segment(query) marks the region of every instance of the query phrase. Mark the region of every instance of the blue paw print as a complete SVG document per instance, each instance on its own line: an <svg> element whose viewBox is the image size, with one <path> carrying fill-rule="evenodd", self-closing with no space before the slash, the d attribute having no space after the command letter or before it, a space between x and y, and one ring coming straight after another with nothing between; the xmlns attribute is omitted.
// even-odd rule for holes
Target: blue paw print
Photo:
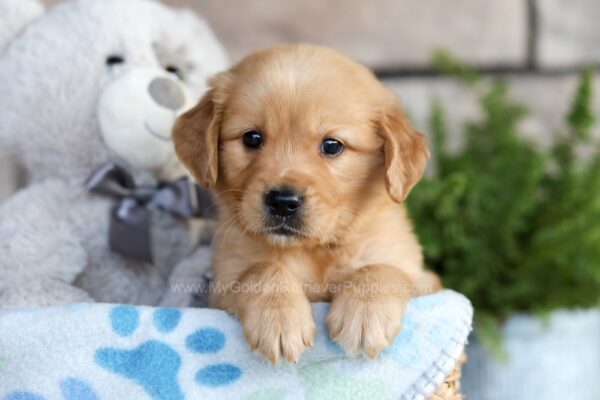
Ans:
<svg viewBox="0 0 600 400"><path fill-rule="evenodd" d="M178 382L178 375L182 361L181 356L177 350L160 340L148 340L131 349L125 349L109 347L97 349L95 356L95 360L102 368L130 379L142 387L154 400L176 400L183 399L184 395ZM185 348L193 353L214 354L225 348L226 336L217 328L205 327L197 330L188 335L185 341ZM209 365L198 370L195 375L195 380L198 384L209 387L218 387L231 384L240 378L242 371L239 367L231 364L222 363ZM139 309L131 306L115 306L110 313L110 320L113 331L118 335L124 337L132 335L140 325ZM157 331L163 334L168 334L176 329L181 319L181 311L176 309L156 309L153 314L153 324Z"/></svg>
<svg viewBox="0 0 600 400"><path fill-rule="evenodd" d="M69 377L60 382L60 389L64 400L98 400L98 398L94 391L89 384L84 381L73 377ZM46 400L45 397L36 393L25 391L12 392L3 399L8 400Z"/></svg>

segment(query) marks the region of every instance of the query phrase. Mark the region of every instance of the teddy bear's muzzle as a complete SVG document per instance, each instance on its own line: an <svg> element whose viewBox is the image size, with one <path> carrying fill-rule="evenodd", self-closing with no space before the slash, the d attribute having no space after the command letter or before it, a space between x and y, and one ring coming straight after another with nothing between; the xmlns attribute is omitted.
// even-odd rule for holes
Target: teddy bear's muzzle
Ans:
<svg viewBox="0 0 600 400"><path fill-rule="evenodd" d="M147 171L159 170L176 159L171 134L176 117L191 107L191 97L184 85L160 69L148 68L135 68L116 78L104 88L99 98L97 113L103 140L109 149L119 157L135 167Z"/></svg>

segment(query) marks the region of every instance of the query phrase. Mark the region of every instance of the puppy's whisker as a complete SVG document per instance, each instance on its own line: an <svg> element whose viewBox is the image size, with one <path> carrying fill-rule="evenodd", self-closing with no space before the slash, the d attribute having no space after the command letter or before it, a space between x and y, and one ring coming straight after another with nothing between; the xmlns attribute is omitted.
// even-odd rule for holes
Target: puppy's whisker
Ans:
<svg viewBox="0 0 600 400"><path fill-rule="evenodd" d="M338 210L339 210L343 213L348 213L353 216L358 217L359 217L362 215L361 213L350 208L345 206L338 206Z"/></svg>
<svg viewBox="0 0 600 400"><path fill-rule="evenodd" d="M228 220L219 226L219 227L213 236L213 239L211 245L214 245L215 240L219 237L220 232L225 229L226 225L227 227L231 220L232 219Z"/></svg>
<svg viewBox="0 0 600 400"><path fill-rule="evenodd" d="M224 194L233 193L242 193L245 191L238 189L229 189L218 192L216 192L213 194L217 197L223 196Z"/></svg>
<svg viewBox="0 0 600 400"><path fill-rule="evenodd" d="M225 230L225 234L223 236L223 240L227 240L226 239L228 235L229 231L231 228L235 223L235 221L230 221L227 225L222 228Z"/></svg>
<svg viewBox="0 0 600 400"><path fill-rule="evenodd" d="M213 237L213 239L211 245L214 245L214 242L217 237L219 237L219 233L225 229L230 227L230 226L236 222L237 215L234 215L229 218L222 224L220 226L215 233Z"/></svg>
<svg viewBox="0 0 600 400"><path fill-rule="evenodd" d="M208 207L206 209L204 213L207 214L209 213L207 212L214 210L212 209L217 209L218 205L216 201Z"/></svg>
<svg viewBox="0 0 600 400"><path fill-rule="evenodd" d="M229 233L230 232L232 227L236 225L240 225L239 215L237 213L235 214L234 214L232 223L229 226L225 232L224 237L223 235L223 240L226 241Z"/></svg>

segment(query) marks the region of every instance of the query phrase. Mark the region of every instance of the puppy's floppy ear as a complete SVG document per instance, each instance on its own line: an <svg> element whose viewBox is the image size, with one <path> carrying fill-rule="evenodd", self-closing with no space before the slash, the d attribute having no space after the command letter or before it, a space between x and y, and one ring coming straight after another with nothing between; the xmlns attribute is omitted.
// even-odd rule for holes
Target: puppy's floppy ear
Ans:
<svg viewBox="0 0 600 400"><path fill-rule="evenodd" d="M173 130L173 139L177 155L184 165L201 185L208 187L212 187L216 184L218 175L218 150L219 134L222 117L222 108L215 101L215 89L213 88L206 93L197 105L179 117Z"/></svg>
<svg viewBox="0 0 600 400"><path fill-rule="evenodd" d="M429 157L429 152L425 136L413 128L405 116L400 105L395 100L385 107L379 118L378 124L379 132L384 140L384 151L386 175L386 184L389 195L395 201L399 203L404 201L413 187L417 183L424 173L426 162Z"/></svg>

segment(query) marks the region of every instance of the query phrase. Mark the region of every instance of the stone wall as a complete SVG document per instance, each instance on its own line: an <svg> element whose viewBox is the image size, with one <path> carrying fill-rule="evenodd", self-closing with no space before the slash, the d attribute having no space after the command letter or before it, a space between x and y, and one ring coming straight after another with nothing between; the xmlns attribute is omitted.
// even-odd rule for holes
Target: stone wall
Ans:
<svg viewBox="0 0 600 400"><path fill-rule="evenodd" d="M450 79L437 75L430 63L431 53L437 49L446 49L486 73L506 78L511 85L513 94L532 109L522 129L542 144L547 144L560 125L576 83L577 74L583 65L600 62L600 1L590 0L339 0L163 0L168 4L193 8L204 15L228 49L233 62L255 49L283 42L308 41L338 48L374 69L398 94L419 128L427 133L427 119L432 98L440 98L447 108L450 126L455 133L466 118L475 118L478 112L477 103L470 93ZM13 190L13 173L7 162L0 160L0 200ZM48 5L61 0L44 0ZM461 142L458 135L454 145Z"/></svg>

